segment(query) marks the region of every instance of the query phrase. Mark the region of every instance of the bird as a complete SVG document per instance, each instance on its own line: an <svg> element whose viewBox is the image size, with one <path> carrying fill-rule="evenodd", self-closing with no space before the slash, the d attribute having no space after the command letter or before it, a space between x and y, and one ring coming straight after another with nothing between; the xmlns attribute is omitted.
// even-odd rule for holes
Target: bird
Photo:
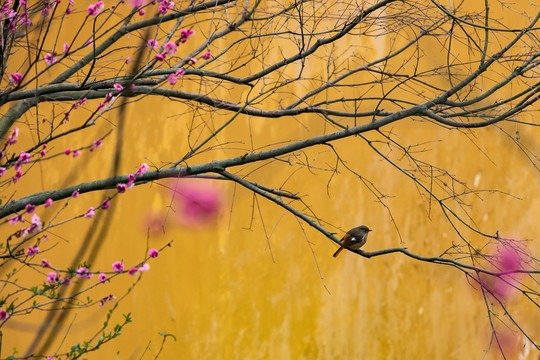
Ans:
<svg viewBox="0 0 540 360"><path fill-rule="evenodd" d="M373 231L363 224L350 230L345 234L341 240L341 245L339 249L333 254L333 257L337 257L341 251L345 248L353 250L357 250L361 248L367 241L368 232Z"/></svg>

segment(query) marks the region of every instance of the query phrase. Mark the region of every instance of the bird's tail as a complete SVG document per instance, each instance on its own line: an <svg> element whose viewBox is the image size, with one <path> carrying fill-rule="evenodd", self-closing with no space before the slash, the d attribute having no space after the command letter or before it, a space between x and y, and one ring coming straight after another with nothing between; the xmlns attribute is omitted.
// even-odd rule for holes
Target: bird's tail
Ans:
<svg viewBox="0 0 540 360"><path fill-rule="evenodd" d="M339 254L344 248L345 247L340 247L333 255L333 257L337 257Z"/></svg>

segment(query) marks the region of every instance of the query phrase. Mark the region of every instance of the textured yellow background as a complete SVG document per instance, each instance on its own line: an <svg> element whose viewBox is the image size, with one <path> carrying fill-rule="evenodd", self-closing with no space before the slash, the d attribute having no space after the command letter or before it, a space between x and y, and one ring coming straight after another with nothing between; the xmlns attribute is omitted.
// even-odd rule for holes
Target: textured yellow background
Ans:
<svg viewBox="0 0 540 360"><path fill-rule="evenodd" d="M175 214L171 212L165 234L147 234L144 224L150 212L165 212L170 201L169 193L161 186L150 184L133 189L114 200L113 227L104 239L98 262L91 269L109 269L113 261L122 260L129 266L143 257L148 247L160 247L172 240L172 246L159 255L134 291L122 300L118 314L132 312L135 323L128 325L121 337L88 358L110 358L139 359L147 346L152 355L160 348L159 331L175 335L164 344L162 359L458 359L481 358L490 341L490 330L483 298L455 268L417 262L398 254L367 259L345 252L335 259L331 256L337 246L280 208L259 197L254 204L252 193L225 181L218 185L225 195L224 209L217 223L198 230L174 225ZM282 187L300 195L313 212L341 236L344 231L363 223L374 229L364 250L370 251L401 246L424 256L437 256L459 239L433 202L431 214L410 180L380 159L360 138L350 138L333 144L352 169L374 183L384 194L400 231L401 241L385 208L369 193L359 180L344 171L330 180L330 172L298 166L304 158L320 168L334 167L335 159L329 148L321 146L290 156L291 165L272 163L254 173L249 179L277 188ZM538 236L539 192L538 174L518 147L497 128L459 132L405 119L391 129L404 144L430 143L421 157L443 167L475 189L499 189L516 197L489 192L471 201L471 211L480 228L521 239L536 239L528 244L532 252L539 254ZM162 161L174 161L187 151L188 116L180 104L151 97L129 106L125 134L125 154L122 173L134 172L142 161L160 166ZM241 117L218 138L223 142L244 141L194 158L190 164L242 154L237 148L254 148L283 141L317 135L326 130L321 121L305 116L297 118L305 126L291 125L292 119L264 119ZM43 167L44 176L40 183L24 179L27 192L48 189L66 178L66 168L77 162L80 167L69 175L66 186L106 176L115 147L111 136L96 153L56 160L54 169ZM103 322L111 303L102 308L94 307L69 316L73 324L65 343L81 342ZM94 226L91 220L80 219L62 228L56 238L64 254L50 254L50 262L69 264L69 254L80 246L82 231ZM4 332L3 357L15 346L22 350L39 322L37 318L10 323ZM537 341L540 336L538 309L517 298L508 305L521 325ZM539 128L504 123L501 127L512 135L519 131L521 143L535 154L539 154ZM530 359L538 357L536 350L527 350L523 337L516 333L514 355ZM100 202L101 197L90 193L69 206L81 211ZM95 299L127 287L121 278L96 290ZM103 134L109 123L81 134L80 146ZM209 113L206 121L216 126L227 118ZM479 240L475 234L464 232L473 242ZM62 145L75 147L73 138ZM375 134L366 134L369 139L379 139ZM293 204L300 210L306 210L301 204ZM116 122L114 111L108 118Z"/></svg>

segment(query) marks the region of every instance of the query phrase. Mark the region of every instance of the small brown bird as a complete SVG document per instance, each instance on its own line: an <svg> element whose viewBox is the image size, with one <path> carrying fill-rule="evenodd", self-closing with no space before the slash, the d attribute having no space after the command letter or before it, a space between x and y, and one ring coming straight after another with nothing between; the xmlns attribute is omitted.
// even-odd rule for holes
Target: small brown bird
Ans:
<svg viewBox="0 0 540 360"><path fill-rule="evenodd" d="M365 225L360 226L352 229L347 232L341 240L341 245L339 249L333 254L333 257L337 257L341 251L345 248L355 250L359 249L367 242L367 238L368 234L371 230Z"/></svg>

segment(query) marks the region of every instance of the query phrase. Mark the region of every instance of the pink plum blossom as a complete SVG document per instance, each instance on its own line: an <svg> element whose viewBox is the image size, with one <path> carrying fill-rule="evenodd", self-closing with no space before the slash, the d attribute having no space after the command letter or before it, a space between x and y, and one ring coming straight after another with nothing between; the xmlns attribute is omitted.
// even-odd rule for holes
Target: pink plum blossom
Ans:
<svg viewBox="0 0 540 360"><path fill-rule="evenodd" d="M6 321L9 317L9 315L7 311L3 309L1 309L0 312L0 321Z"/></svg>
<svg viewBox="0 0 540 360"><path fill-rule="evenodd" d="M144 265L138 268L139 272L144 272L148 271L150 267L149 264L145 263Z"/></svg>
<svg viewBox="0 0 540 360"><path fill-rule="evenodd" d="M117 298L113 295L109 295L105 297L100 300L99 305L99 306L103 306L106 302Z"/></svg>
<svg viewBox="0 0 540 360"><path fill-rule="evenodd" d="M177 49L177 45L173 42L168 42L168 43L164 45L164 52L168 55L173 55L176 53Z"/></svg>
<svg viewBox="0 0 540 360"><path fill-rule="evenodd" d="M29 153L25 152L21 152L17 161L17 163L23 164L26 163L30 162L31 158L31 155Z"/></svg>
<svg viewBox="0 0 540 360"><path fill-rule="evenodd" d="M23 75L19 73L10 73L9 79L11 83L17 85L22 81L23 77Z"/></svg>
<svg viewBox="0 0 540 360"><path fill-rule="evenodd" d="M154 39L149 39L147 43L148 47L150 47L152 49L156 49L160 46L159 45L158 41Z"/></svg>
<svg viewBox="0 0 540 360"><path fill-rule="evenodd" d="M80 194L79 191L75 190L72 194L71 196L74 198L78 198Z"/></svg>
<svg viewBox="0 0 540 360"><path fill-rule="evenodd" d="M31 204L27 204L25 207L25 209L28 214L32 214L35 211L36 207L36 206Z"/></svg>
<svg viewBox="0 0 540 360"><path fill-rule="evenodd" d="M117 191L119 193L125 193L127 189L128 186L126 184L120 183L116 185Z"/></svg>
<svg viewBox="0 0 540 360"><path fill-rule="evenodd" d="M70 45L68 42L66 42L63 47L64 53L67 53L69 51Z"/></svg>
<svg viewBox="0 0 540 360"><path fill-rule="evenodd" d="M53 285L60 281L60 277L57 273L53 272L49 272L47 276L47 282L52 285Z"/></svg>
<svg viewBox="0 0 540 360"><path fill-rule="evenodd" d="M100 273L98 277L98 280L102 283L104 283L107 279L107 275L104 273Z"/></svg>
<svg viewBox="0 0 540 360"><path fill-rule="evenodd" d="M100 139L96 140L95 140L89 150L90 151L92 152L93 151L98 148L102 146L103 141Z"/></svg>
<svg viewBox="0 0 540 360"><path fill-rule="evenodd" d="M159 253L157 249L152 249L150 250L149 251L149 256L153 258L159 257L158 256Z"/></svg>
<svg viewBox="0 0 540 360"><path fill-rule="evenodd" d="M92 207L90 207L87 211L85 215L83 216L86 218L92 218L95 214L95 209Z"/></svg>
<svg viewBox="0 0 540 360"><path fill-rule="evenodd" d="M77 150L73 152L72 155L73 157L77 157L82 153L78 150Z"/></svg>
<svg viewBox="0 0 540 360"><path fill-rule="evenodd" d="M116 89L114 90L121 91L125 88L120 84L116 83L112 86Z"/></svg>
<svg viewBox="0 0 540 360"><path fill-rule="evenodd" d="M104 3L101 1L99 1L94 4L90 5L87 10L89 16L96 16L104 10Z"/></svg>
<svg viewBox="0 0 540 360"><path fill-rule="evenodd" d="M177 82L177 78L174 73L171 73L168 78L167 81L170 83L168 84L175 85Z"/></svg>
<svg viewBox="0 0 540 360"><path fill-rule="evenodd" d="M51 265L46 259L42 259L41 264L41 266L46 268L51 266Z"/></svg>
<svg viewBox="0 0 540 360"><path fill-rule="evenodd" d="M65 155L67 155L71 154L71 149L67 148L64 152Z"/></svg>
<svg viewBox="0 0 540 360"><path fill-rule="evenodd" d="M56 62L57 60L55 56L55 53L47 53L44 58L45 62L49 65L50 65Z"/></svg>
<svg viewBox="0 0 540 360"><path fill-rule="evenodd" d="M123 266L122 262L116 261L118 262L113 263L113 265L112 265L115 272L122 272L124 269L124 264Z"/></svg>
<svg viewBox="0 0 540 360"><path fill-rule="evenodd" d="M15 183L22 177L22 173L21 171L17 171L15 175L12 179L12 182Z"/></svg>
<svg viewBox="0 0 540 360"><path fill-rule="evenodd" d="M144 174L148 171L149 168L147 164L145 163L142 163L136 173L137 176L140 176Z"/></svg>
<svg viewBox="0 0 540 360"><path fill-rule="evenodd" d="M32 226L31 224L31 226L27 228L28 234L31 234L35 232L43 230L42 229L42 222L40 217L36 214L34 214L31 219Z"/></svg>
<svg viewBox="0 0 540 360"><path fill-rule="evenodd" d="M24 222L24 219L22 215L17 214L10 218L9 223L9 224L13 225L19 222Z"/></svg>
<svg viewBox="0 0 540 360"><path fill-rule="evenodd" d="M137 273L138 272L138 268L134 267L136 268L132 268L128 270L128 274L131 275L133 275Z"/></svg>
<svg viewBox="0 0 540 360"><path fill-rule="evenodd" d="M33 246L35 247L29 247L27 250L27 254L29 257L33 257L34 256L39 252L39 247L37 246Z"/></svg>
<svg viewBox="0 0 540 360"><path fill-rule="evenodd" d="M190 29L182 29L180 32L180 40L183 44L184 43L188 40L188 38L195 34L195 31Z"/></svg>
<svg viewBox="0 0 540 360"><path fill-rule="evenodd" d="M44 204L44 208L46 208L52 205L53 201L50 197L49 200L48 198Z"/></svg>
<svg viewBox="0 0 540 360"><path fill-rule="evenodd" d="M77 277L81 278L86 277L87 277L89 273L89 271L87 267L81 267L76 271Z"/></svg>
<svg viewBox="0 0 540 360"><path fill-rule="evenodd" d="M0 167L0 177L5 175L6 173L6 168L4 167Z"/></svg>
<svg viewBox="0 0 540 360"><path fill-rule="evenodd" d="M100 206L101 209L105 210L109 209L110 205L110 202L107 200L105 200Z"/></svg>
<svg viewBox="0 0 540 360"><path fill-rule="evenodd" d="M159 12L162 14L166 14L168 11L169 10L173 8L175 4L173 1L165 0L161 0L159 7Z"/></svg>
<svg viewBox="0 0 540 360"><path fill-rule="evenodd" d="M210 52L206 52L202 55L202 59L206 60L210 59L212 55L211 54Z"/></svg>
<svg viewBox="0 0 540 360"><path fill-rule="evenodd" d="M164 61L166 57L166 54L157 54L154 56L156 60L160 61Z"/></svg>

